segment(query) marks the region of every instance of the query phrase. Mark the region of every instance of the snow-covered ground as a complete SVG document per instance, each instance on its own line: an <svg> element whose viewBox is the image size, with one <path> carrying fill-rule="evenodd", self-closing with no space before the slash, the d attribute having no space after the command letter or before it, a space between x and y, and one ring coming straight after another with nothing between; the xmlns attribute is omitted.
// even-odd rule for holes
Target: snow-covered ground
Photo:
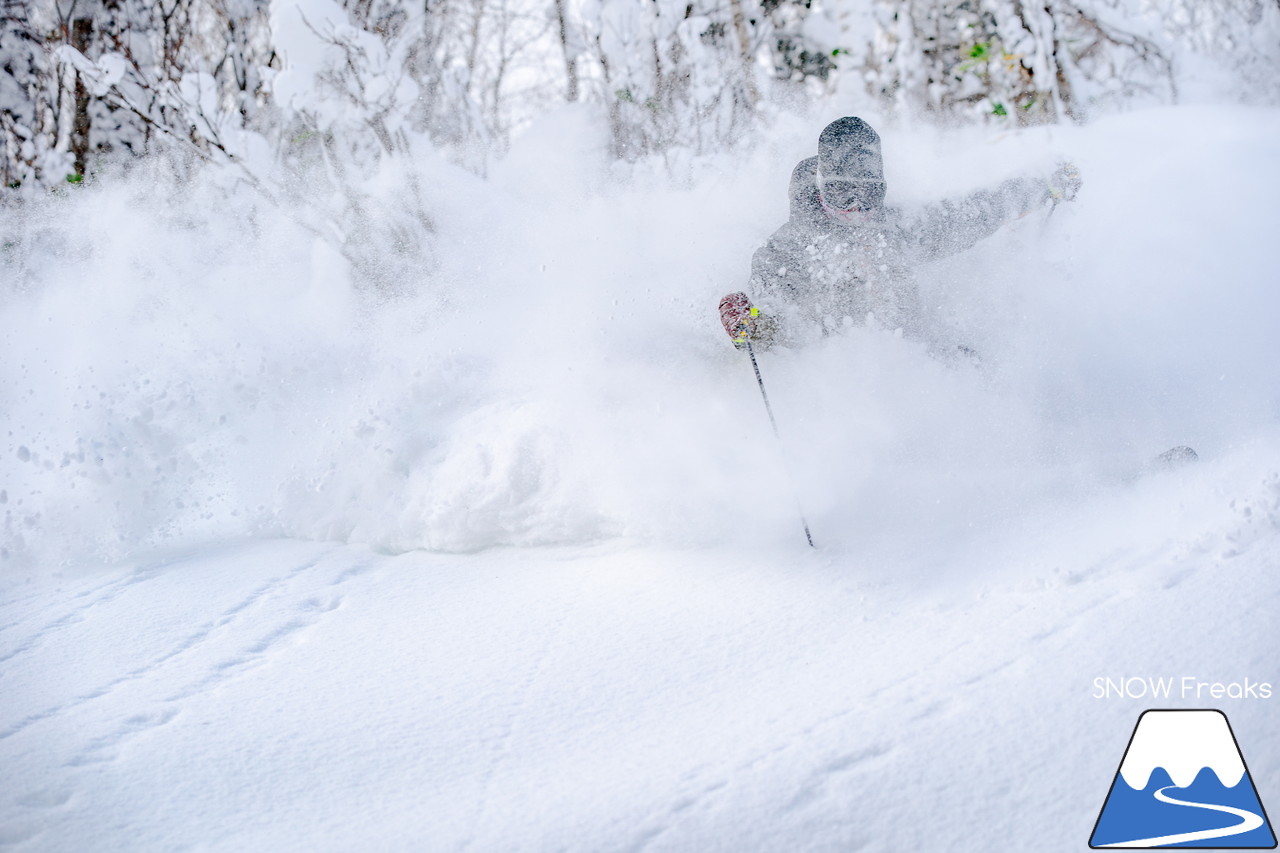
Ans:
<svg viewBox="0 0 1280 853"><path fill-rule="evenodd" d="M1070 155L1087 177L1078 202L1016 223L978 249L920 272L941 333L978 351L980 363L946 364L884 330L852 329L809 350L761 356L785 444L774 442L749 365L722 337L714 301L744 283L750 252L785 215L785 178L822 123L792 122L750 158L706 163L684 184L607 174L598 129L580 112L547 117L484 182L426 160L438 197L439 258L413 295L381 300L353 292L340 259L293 223L211 181L92 188L4 221L0 449L0 844L15 850L303 849L576 850L1083 850L1138 714L1147 707L1221 707L1229 717L1264 805L1280 802L1276 698L1094 699L1096 677L1160 676L1279 685L1280 527L1279 159L1280 111L1183 106L1002 137L883 128L891 203L952 195ZM1176 443L1197 447L1199 464L1142 474L1147 459ZM820 547L804 546L797 496Z"/></svg>

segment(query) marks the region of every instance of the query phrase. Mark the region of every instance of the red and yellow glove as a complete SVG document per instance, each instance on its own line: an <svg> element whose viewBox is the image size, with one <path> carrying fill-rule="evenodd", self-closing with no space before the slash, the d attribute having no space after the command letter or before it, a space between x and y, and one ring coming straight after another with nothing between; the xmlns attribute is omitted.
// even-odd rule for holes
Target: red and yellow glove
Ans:
<svg viewBox="0 0 1280 853"><path fill-rule="evenodd" d="M734 292L723 297L719 304L719 315L724 328L738 348L744 348L748 341L760 340L764 329L772 325L761 319L759 309L752 305L746 294L742 292Z"/></svg>

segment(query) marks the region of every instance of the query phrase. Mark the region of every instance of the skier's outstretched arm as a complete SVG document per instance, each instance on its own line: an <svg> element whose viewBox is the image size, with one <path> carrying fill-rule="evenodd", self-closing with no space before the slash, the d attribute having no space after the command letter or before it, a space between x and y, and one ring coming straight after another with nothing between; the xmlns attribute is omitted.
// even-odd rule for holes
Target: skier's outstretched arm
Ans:
<svg viewBox="0 0 1280 853"><path fill-rule="evenodd" d="M932 260L960 252L993 234L1002 226L1035 210L1052 201L1073 200L1081 184L1078 171L1069 164L1063 164L1048 180L1038 177L1024 177L1007 180L993 189L980 190L960 199L927 205L913 217L907 217L904 224L908 240L918 252L920 260Z"/></svg>

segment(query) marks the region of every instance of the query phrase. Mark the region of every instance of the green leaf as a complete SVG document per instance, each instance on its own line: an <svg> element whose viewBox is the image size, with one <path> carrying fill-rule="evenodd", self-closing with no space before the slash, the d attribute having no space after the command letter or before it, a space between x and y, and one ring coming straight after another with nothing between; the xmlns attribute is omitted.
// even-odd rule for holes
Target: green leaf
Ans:
<svg viewBox="0 0 1280 853"><path fill-rule="evenodd" d="M992 111L994 115L1003 116L1007 116L1007 111L1005 107L1002 103L996 103Z"/></svg>
<svg viewBox="0 0 1280 853"><path fill-rule="evenodd" d="M969 54L971 58L978 59L984 59L988 57L989 51L989 44L985 43L977 43L972 48Z"/></svg>
<svg viewBox="0 0 1280 853"><path fill-rule="evenodd" d="M83 175L77 174L68 174L66 177L66 181L71 184L79 184L83 182Z"/></svg>

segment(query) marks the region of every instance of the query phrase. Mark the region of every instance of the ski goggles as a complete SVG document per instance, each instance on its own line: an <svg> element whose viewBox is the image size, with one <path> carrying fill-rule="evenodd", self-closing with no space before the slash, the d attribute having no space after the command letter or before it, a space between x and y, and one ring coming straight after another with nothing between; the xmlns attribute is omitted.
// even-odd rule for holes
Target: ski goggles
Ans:
<svg viewBox="0 0 1280 853"><path fill-rule="evenodd" d="M844 212L856 210L866 211L878 208L883 202L885 194L885 186L883 182L875 181L854 181L842 179L830 179L820 182L819 193L823 206L834 212Z"/></svg>

